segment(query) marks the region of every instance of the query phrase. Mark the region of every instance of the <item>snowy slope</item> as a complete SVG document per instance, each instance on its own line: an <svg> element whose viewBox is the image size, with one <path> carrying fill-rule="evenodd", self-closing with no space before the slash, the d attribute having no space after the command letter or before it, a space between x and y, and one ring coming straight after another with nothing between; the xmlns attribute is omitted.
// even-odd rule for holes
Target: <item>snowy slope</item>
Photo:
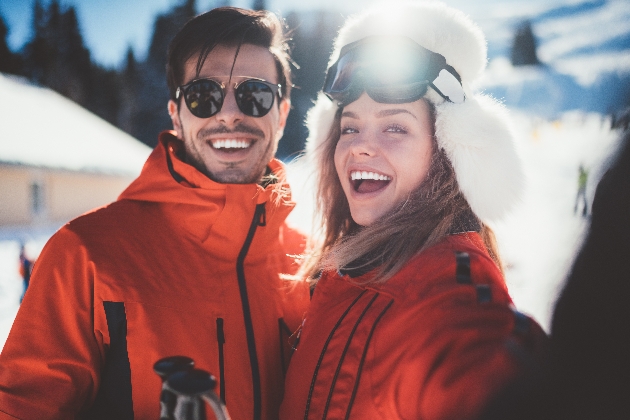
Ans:
<svg viewBox="0 0 630 420"><path fill-rule="evenodd" d="M547 329L558 290L562 285L576 251L582 240L582 235L588 226L588 220L574 213L578 179L578 168L581 163L590 171L586 194L591 202L598 181L607 165L607 159L614 153L618 134L609 130L610 121L597 114L586 114L575 112L564 114L559 120L551 122L516 114L519 137L519 143L525 164L525 171L528 181L522 203L509 217L493 226L506 267L506 277L509 289L518 308L534 316Z"/></svg>
<svg viewBox="0 0 630 420"><path fill-rule="evenodd" d="M496 97L502 99L508 106L521 109L540 116L557 117L564 111L577 109L605 114L620 110L628 106L630 93L630 3L626 0L597 0L593 1L578 1L543 11L520 13L499 21L495 20L481 21L489 41L490 62L489 69L479 87ZM526 19L531 20L538 47L537 53L542 66L511 67L508 59L515 27Z"/></svg>

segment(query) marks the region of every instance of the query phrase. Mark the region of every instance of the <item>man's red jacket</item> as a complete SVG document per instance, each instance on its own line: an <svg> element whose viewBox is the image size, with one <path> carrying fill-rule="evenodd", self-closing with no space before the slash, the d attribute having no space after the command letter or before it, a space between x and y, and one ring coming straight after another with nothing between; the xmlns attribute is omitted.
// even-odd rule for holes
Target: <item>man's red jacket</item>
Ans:
<svg viewBox="0 0 630 420"><path fill-rule="evenodd" d="M38 259L29 288L0 357L0 419L62 419L89 418L158 420L161 381L151 368L158 359L178 354L194 358L197 367L212 372L220 381L219 389L234 419L276 419L283 388L283 375L289 358L288 337L297 327L308 304L308 289L304 283L285 280L280 274L296 272L294 256L303 250L304 237L288 227L284 220L294 206L278 160L268 164L279 181L264 188L255 184L222 184L214 182L176 157L181 144L171 133L163 133L141 174L114 203L71 221L51 238Z"/></svg>

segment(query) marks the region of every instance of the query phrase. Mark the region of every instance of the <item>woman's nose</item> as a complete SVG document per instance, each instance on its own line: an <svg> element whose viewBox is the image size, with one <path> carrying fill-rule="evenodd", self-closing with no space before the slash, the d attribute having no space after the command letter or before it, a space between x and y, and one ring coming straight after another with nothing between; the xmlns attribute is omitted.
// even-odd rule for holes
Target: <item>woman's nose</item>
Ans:
<svg viewBox="0 0 630 420"><path fill-rule="evenodd" d="M374 143L374 139L369 134L365 133L360 133L352 139L350 146L351 153L356 156L374 156L376 153L376 149Z"/></svg>

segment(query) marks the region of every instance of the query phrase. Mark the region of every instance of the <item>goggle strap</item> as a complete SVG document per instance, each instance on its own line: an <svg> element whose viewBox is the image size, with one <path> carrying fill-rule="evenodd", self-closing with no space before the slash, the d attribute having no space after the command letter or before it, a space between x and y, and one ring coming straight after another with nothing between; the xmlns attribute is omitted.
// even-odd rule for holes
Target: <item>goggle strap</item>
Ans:
<svg viewBox="0 0 630 420"><path fill-rule="evenodd" d="M458 72L451 66L447 64L445 64L444 69L448 71L450 73L456 78L460 85L462 85L462 81L460 76Z"/></svg>
<svg viewBox="0 0 630 420"><path fill-rule="evenodd" d="M440 90L440 89L436 87L433 83L434 82L430 82L429 85L432 89L442 97L445 101L453 103L448 96L444 95Z"/></svg>

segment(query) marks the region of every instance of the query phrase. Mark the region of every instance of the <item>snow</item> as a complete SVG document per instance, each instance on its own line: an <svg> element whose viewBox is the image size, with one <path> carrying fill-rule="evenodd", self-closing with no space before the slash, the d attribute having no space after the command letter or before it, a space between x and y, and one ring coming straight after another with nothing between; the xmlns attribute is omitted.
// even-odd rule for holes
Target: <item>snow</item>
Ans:
<svg viewBox="0 0 630 420"><path fill-rule="evenodd" d="M553 306L588 224L587 220L574 212L577 189L578 168L581 163L590 171L586 194L591 202L598 181L607 163L607 158L613 154L617 143L617 133L609 131L610 121L597 114L572 113L563 114L561 120L549 122L516 114L520 150L524 160L528 184L521 204L509 217L493 226L506 269L506 281L518 309L533 316L545 329L549 328Z"/></svg>
<svg viewBox="0 0 630 420"><path fill-rule="evenodd" d="M554 66L558 72L573 76L578 83L582 86L587 87L592 85L599 80L602 74L611 73L617 73L618 76L626 76L630 75L630 50L624 51L614 51L595 54L583 54L555 60Z"/></svg>
<svg viewBox="0 0 630 420"><path fill-rule="evenodd" d="M19 267L19 253L20 249L18 241L0 241L0 344L3 346L15 317L19 308L19 302L23 289L22 281L18 271Z"/></svg>
<svg viewBox="0 0 630 420"><path fill-rule="evenodd" d="M49 89L30 85L21 79L0 74L0 125L2 129L0 136L0 162L38 166L79 171L86 171L133 176L138 175L151 150L149 147L106 122L68 99Z"/></svg>
<svg viewBox="0 0 630 420"><path fill-rule="evenodd" d="M538 52L541 59L546 62L551 61L558 57L569 53L580 48L596 46L630 32L630 7L626 1L609 1L597 9L575 16L568 16L542 22L535 25L535 35L543 40Z"/></svg>

